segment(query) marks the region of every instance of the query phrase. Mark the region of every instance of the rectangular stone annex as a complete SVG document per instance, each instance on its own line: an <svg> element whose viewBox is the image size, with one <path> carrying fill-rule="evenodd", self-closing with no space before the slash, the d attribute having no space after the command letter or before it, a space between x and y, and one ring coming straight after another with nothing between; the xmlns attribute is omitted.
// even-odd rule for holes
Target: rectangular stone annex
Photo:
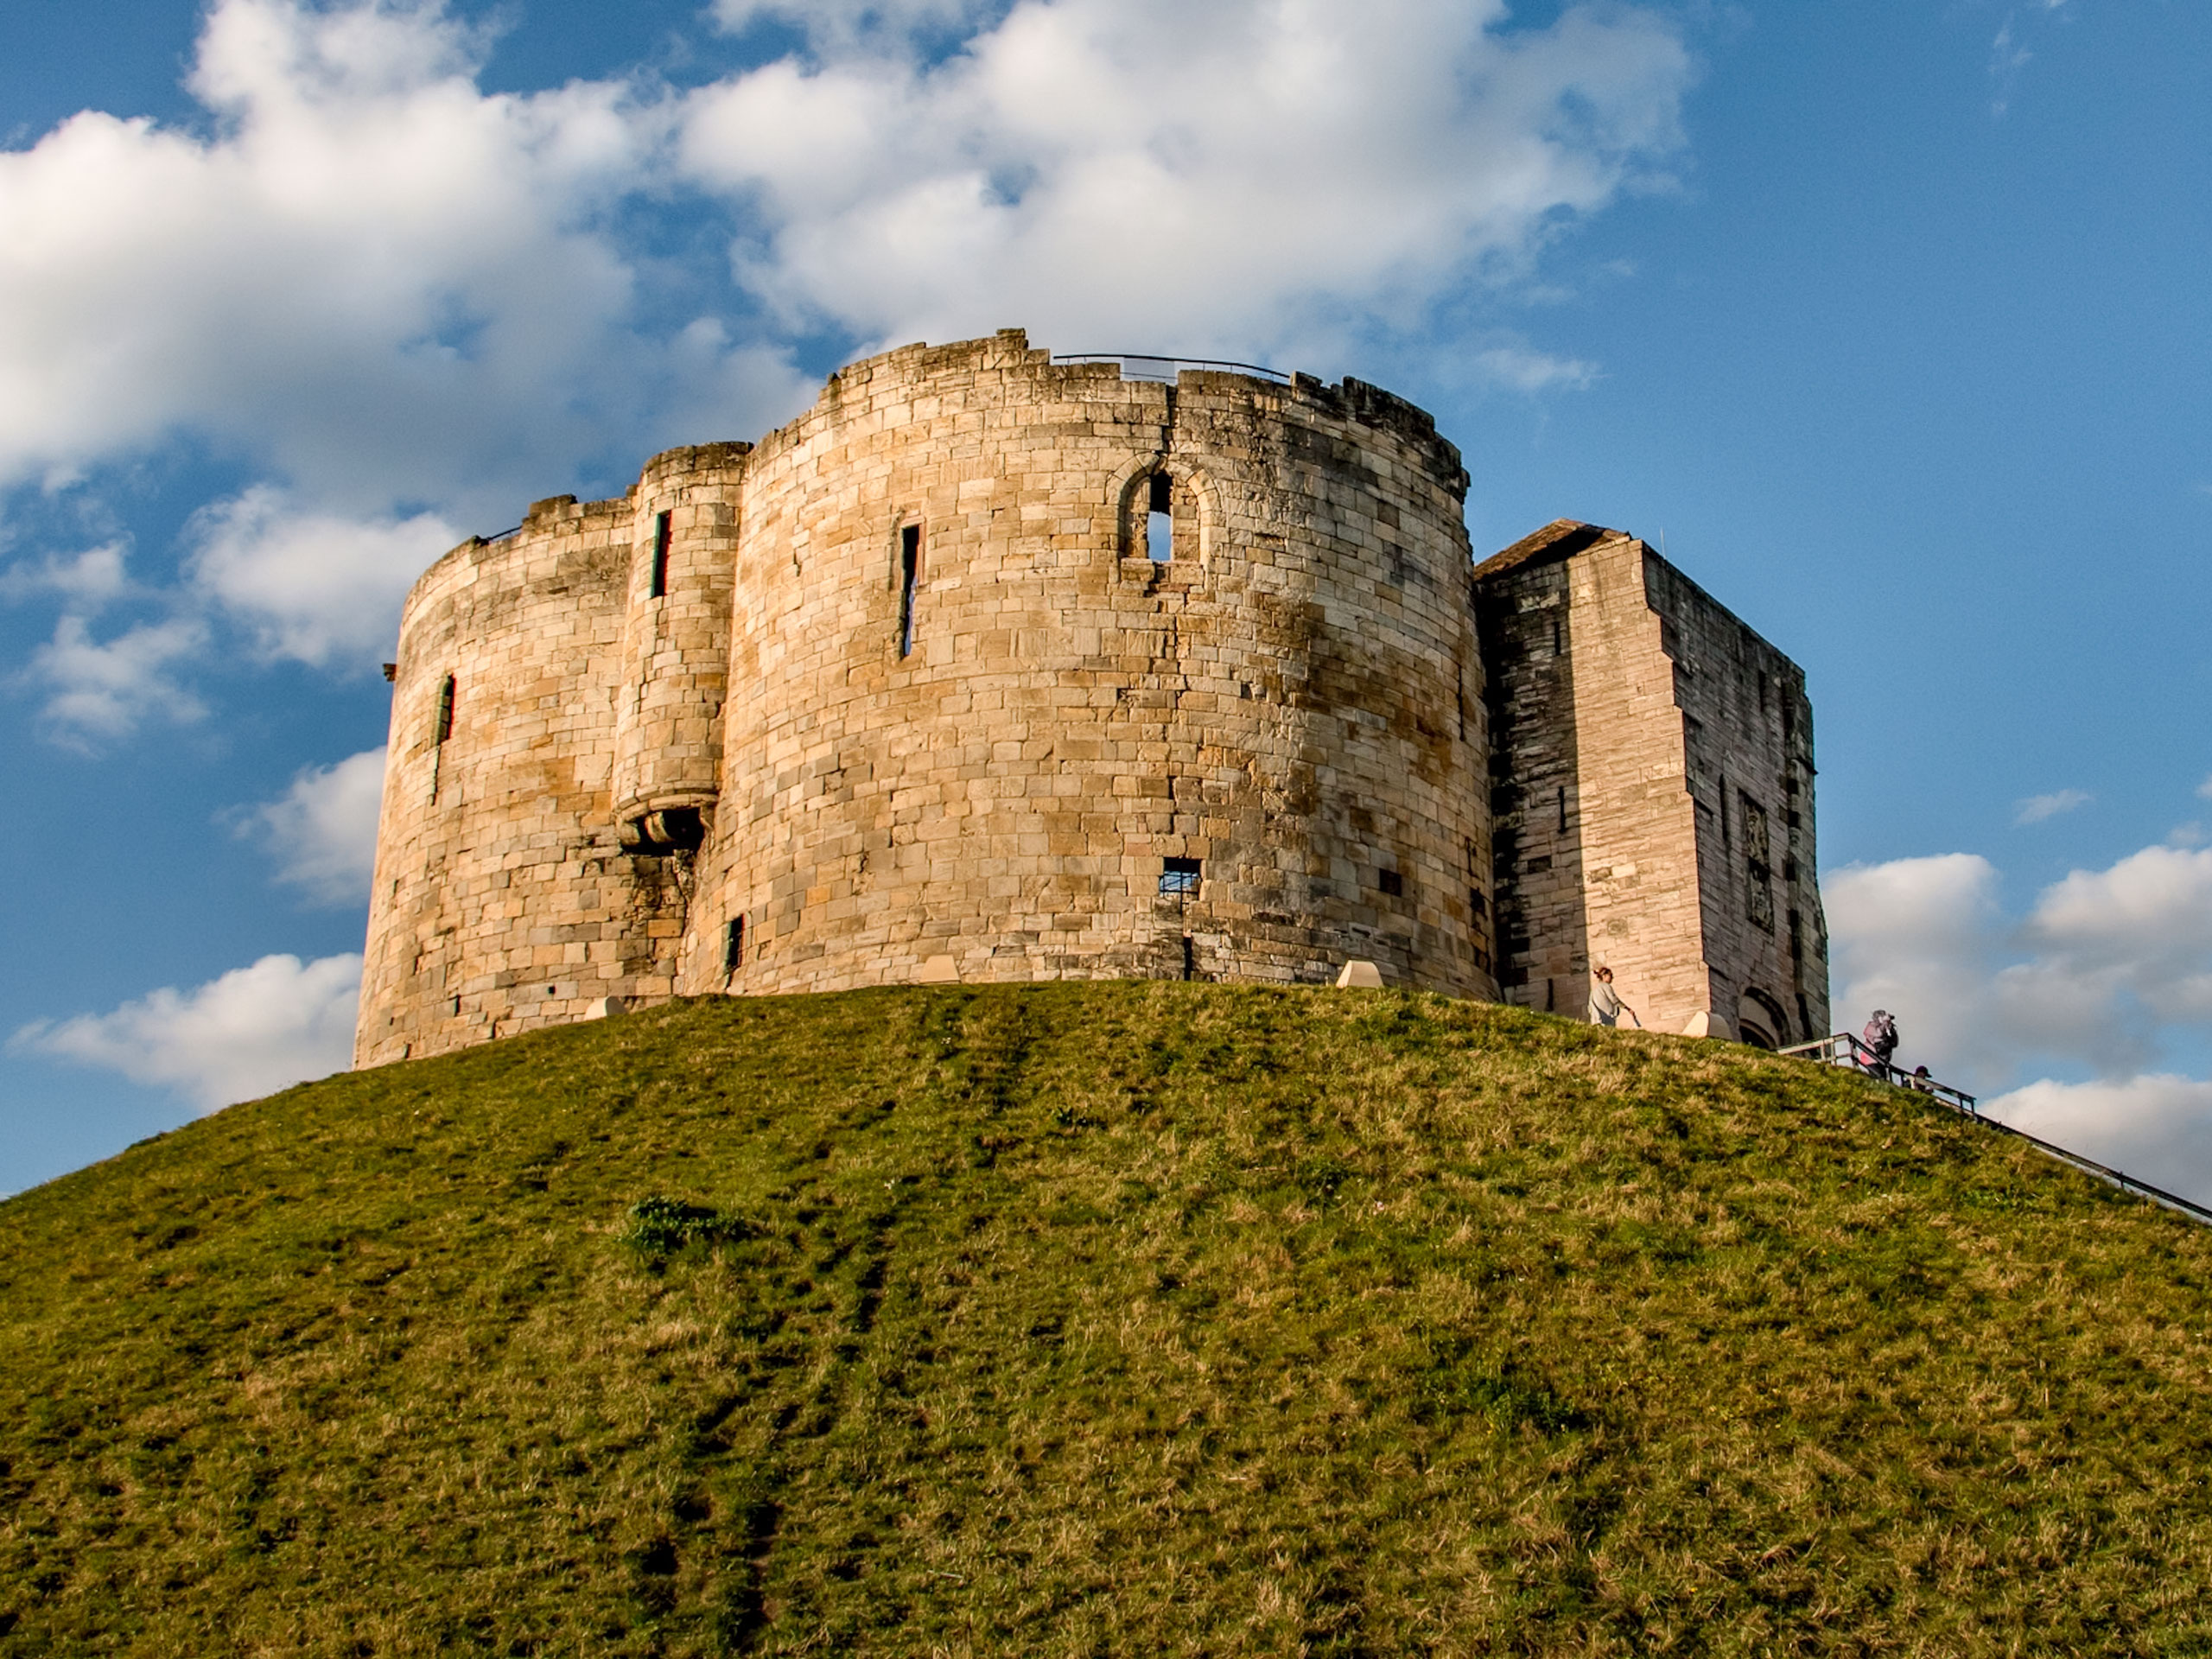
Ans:
<svg viewBox="0 0 2212 1659"><path fill-rule="evenodd" d="M1622 532L1561 519L1486 561L1474 573L1491 707L1491 798L1502 995L1527 1007L1573 1013L1586 1007L1595 968L1610 965L1621 996L1654 1029L1736 1037L1770 1048L1828 1033L1827 948L1815 858L1811 713L1802 671L1643 543Z"/></svg>
<svg viewBox="0 0 2212 1659"><path fill-rule="evenodd" d="M1348 959L1376 963L1386 982L1579 1014L1598 958L1649 1022L1770 1043L1800 1039L1826 1021L1825 947L1812 874L1811 723L1798 671L1633 538L1563 521L1477 569L1463 524L1467 472L1426 413L1365 383L1148 359L1056 359L1009 330L980 341L906 347L840 370L807 414L763 439L666 451L616 500L541 500L514 532L461 543L424 574L404 608L356 1061L378 1065L675 995L1127 975L1326 984Z"/></svg>

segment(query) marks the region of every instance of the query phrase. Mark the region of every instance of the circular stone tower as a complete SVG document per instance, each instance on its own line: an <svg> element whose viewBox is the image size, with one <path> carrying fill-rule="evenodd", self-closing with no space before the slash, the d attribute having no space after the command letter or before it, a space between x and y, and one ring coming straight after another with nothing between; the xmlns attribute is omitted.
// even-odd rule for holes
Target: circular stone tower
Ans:
<svg viewBox="0 0 2212 1659"><path fill-rule="evenodd" d="M416 1056L671 994L783 992L900 982L1129 976L1323 982L1349 957L1375 960L1391 982L1492 997L1487 741L1459 456L1422 411L1369 385L1198 369L1131 378L1117 360L1056 362L1014 330L987 340L892 352L834 375L811 411L763 440L666 451L620 499L541 501L517 531L457 547L419 581L404 609L356 1063Z"/></svg>
<svg viewBox="0 0 2212 1659"><path fill-rule="evenodd" d="M1350 957L1376 960L1391 982L1494 996L1483 906L1489 848L1482 694L1459 454L1421 410L1372 387L1187 369L1172 381L1125 378L1117 362L1058 363L1012 331L991 340L893 352L834 376L814 408L746 456L739 489L720 792L702 849L677 978L679 991L792 991L921 980L1007 981L1127 975L1317 982Z"/></svg>

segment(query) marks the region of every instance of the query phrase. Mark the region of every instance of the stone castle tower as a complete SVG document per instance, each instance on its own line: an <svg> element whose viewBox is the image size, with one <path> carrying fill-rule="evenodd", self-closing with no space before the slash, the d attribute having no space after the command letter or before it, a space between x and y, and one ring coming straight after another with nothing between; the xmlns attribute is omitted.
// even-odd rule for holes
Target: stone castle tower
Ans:
<svg viewBox="0 0 2212 1659"><path fill-rule="evenodd" d="M1814 879L1810 712L1798 670L1637 540L1563 520L1477 568L1463 523L1467 474L1427 414L1373 386L1135 359L1056 361L1012 330L983 340L902 349L841 370L806 415L760 441L667 451L617 500L541 500L516 531L455 547L418 581L404 610L355 1060L377 1065L675 995L784 993L885 983L1136 976L1325 983L1348 958L1375 961L1388 982L1577 1013L1600 960L1649 1025L1776 1043L1826 1033L1825 943Z"/></svg>

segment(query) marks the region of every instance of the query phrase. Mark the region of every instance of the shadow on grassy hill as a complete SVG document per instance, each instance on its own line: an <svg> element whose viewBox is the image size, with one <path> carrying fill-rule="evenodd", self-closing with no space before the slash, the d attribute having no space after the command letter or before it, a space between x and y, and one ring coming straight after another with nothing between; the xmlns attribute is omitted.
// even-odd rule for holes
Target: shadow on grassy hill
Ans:
<svg viewBox="0 0 2212 1659"><path fill-rule="evenodd" d="M307 1086L225 1112L0 1205L0 1653L629 1654L815 1653L2212 1653L2206 1302L2212 1235L1896 1091L1804 1063L1423 996L1125 982L697 1001Z"/></svg>

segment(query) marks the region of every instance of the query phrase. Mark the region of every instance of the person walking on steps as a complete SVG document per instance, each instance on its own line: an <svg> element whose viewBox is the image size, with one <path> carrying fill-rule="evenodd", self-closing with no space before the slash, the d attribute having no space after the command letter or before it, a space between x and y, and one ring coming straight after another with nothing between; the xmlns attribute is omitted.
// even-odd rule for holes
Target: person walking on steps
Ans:
<svg viewBox="0 0 2212 1659"><path fill-rule="evenodd" d="M1886 1075L1899 1041L1897 1027L1893 1017L1886 1011L1877 1009L1863 1030L1862 1040L1866 1049L1871 1051L1873 1064L1868 1068L1878 1076Z"/></svg>
<svg viewBox="0 0 2212 1659"><path fill-rule="evenodd" d="M1617 1027L1622 1015L1625 1014L1640 1029L1643 1026L1639 1016L1621 1000L1613 986L1613 974L1609 967L1601 965L1595 969L1588 1007L1589 1020L1592 1023L1611 1027Z"/></svg>

